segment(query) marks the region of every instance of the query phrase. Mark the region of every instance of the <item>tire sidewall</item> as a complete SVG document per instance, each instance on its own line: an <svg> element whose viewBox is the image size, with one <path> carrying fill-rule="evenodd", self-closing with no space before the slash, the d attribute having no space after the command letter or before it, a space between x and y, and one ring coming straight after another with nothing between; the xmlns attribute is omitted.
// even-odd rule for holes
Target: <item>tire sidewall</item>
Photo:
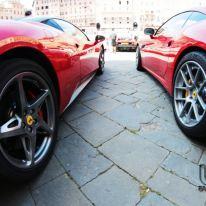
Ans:
<svg viewBox="0 0 206 206"><path fill-rule="evenodd" d="M193 127L188 127L183 124L179 119L177 114L174 100L175 82L178 72L183 64L188 61L194 61L201 65L205 72L206 72L206 63L205 58L206 60L206 54L203 52L193 52L186 54L180 61L176 69L173 81L173 107L174 115L178 125L183 132L184 133L188 136L192 138L194 138L202 140L202 138L206 137L206 112L204 115L202 119L198 124Z"/></svg>
<svg viewBox="0 0 206 206"><path fill-rule="evenodd" d="M141 55L140 48L138 45L136 51L136 57L135 55L136 59L136 68L138 71L142 71L143 70L141 64ZM138 61L137 58L137 53L138 55Z"/></svg>
<svg viewBox="0 0 206 206"><path fill-rule="evenodd" d="M16 75L23 72L32 72L40 76L46 82L49 87L52 94L53 100L54 101L55 113L54 133L50 147L47 153L42 161L41 161L36 165L31 168L18 168L13 165L10 163L8 161L0 151L0 174L1 174L6 177L14 179L14 181L20 181L29 179L38 174L47 164L52 155L56 141L57 133L57 116L58 109L57 98L56 96L54 87L50 78L44 69L39 65L32 61L31 61L24 59L13 59L7 61L0 65L1 76L0 79L0 92L8 82L11 79Z"/></svg>
<svg viewBox="0 0 206 206"><path fill-rule="evenodd" d="M99 69L97 71L97 75L102 75L104 72L104 66L102 67L100 60L102 53L104 56L104 62L105 60L105 52L103 48L102 48L99 55ZM104 64L105 66L105 63Z"/></svg>

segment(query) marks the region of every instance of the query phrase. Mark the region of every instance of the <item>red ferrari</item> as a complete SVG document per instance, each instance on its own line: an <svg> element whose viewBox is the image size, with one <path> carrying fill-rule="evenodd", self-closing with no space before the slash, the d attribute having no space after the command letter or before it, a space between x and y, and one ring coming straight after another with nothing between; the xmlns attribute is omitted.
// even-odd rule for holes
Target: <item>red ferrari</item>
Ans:
<svg viewBox="0 0 206 206"><path fill-rule="evenodd" d="M104 67L104 55L103 36L96 36L95 40L91 41L80 29L66 21L55 18L26 18L20 21L0 21L0 104L0 174L13 179L22 180L29 179L42 170L49 160L53 151L57 135L57 118L71 103L92 78L97 73L102 75Z"/></svg>
<svg viewBox="0 0 206 206"><path fill-rule="evenodd" d="M186 135L197 138L202 138L206 137L206 8L201 8L183 12L172 17L156 30L152 28L146 28L144 32L149 37L141 40L137 49L136 56L137 70L143 70L145 69L150 72L153 76L159 80L173 98L174 112L176 120L179 126Z"/></svg>

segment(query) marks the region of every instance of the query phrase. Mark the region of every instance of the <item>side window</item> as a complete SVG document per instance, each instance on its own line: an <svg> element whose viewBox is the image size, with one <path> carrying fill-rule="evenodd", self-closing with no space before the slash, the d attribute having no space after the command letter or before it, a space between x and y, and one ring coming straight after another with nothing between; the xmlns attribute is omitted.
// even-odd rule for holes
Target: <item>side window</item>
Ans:
<svg viewBox="0 0 206 206"><path fill-rule="evenodd" d="M206 15L202 13L198 12L193 12L191 16L189 18L185 25L186 27L189 26L190 26L201 21L202 21L206 20Z"/></svg>
<svg viewBox="0 0 206 206"><path fill-rule="evenodd" d="M170 19L157 30L156 35L165 35L172 36L178 33L183 27L185 23L189 17L192 13L193 12L186 12L179 14L175 16Z"/></svg>
<svg viewBox="0 0 206 206"><path fill-rule="evenodd" d="M62 31L61 27L53 20L51 19L41 22L43 23L54 28Z"/></svg>
<svg viewBox="0 0 206 206"><path fill-rule="evenodd" d="M88 40L85 34L84 34L77 28L73 25L68 22L67 22L63 20L58 19L54 19L55 22L61 27L63 31L69 35L76 37L78 40L83 41L88 41Z"/></svg>

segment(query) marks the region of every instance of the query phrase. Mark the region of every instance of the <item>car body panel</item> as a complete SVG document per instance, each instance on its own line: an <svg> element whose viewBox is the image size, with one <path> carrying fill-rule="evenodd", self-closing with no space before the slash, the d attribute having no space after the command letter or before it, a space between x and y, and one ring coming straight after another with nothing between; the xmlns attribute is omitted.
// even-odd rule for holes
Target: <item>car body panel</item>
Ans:
<svg viewBox="0 0 206 206"><path fill-rule="evenodd" d="M97 43L88 41L87 45L83 42L79 42L74 38L68 35L63 32L44 24L36 22L29 22L1 20L0 23L0 27L1 31L0 36L0 55L1 55L16 48L29 48L34 49L45 56L51 64L58 80L60 96L60 112L63 112L71 98L76 89L90 76L95 72L98 67L98 59L102 43L102 42ZM80 45L78 48L76 44Z"/></svg>
<svg viewBox="0 0 206 206"><path fill-rule="evenodd" d="M206 36L205 30L206 20L199 22L187 27L183 27L181 31L177 31L175 36L147 36L141 40L139 42L141 54L142 66L152 74L156 78L157 78L169 93L171 96L173 93L173 80L175 72L178 62L181 58L184 53L193 49L198 49L206 51ZM199 9L191 10L191 12L206 12L206 9Z"/></svg>

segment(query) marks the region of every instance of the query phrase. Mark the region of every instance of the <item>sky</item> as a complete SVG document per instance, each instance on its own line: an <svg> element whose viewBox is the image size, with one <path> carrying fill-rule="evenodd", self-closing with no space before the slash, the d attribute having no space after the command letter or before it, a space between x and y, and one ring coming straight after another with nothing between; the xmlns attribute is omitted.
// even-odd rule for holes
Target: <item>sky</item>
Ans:
<svg viewBox="0 0 206 206"><path fill-rule="evenodd" d="M33 0L20 0L21 3L24 4L27 9L31 9L32 7ZM5 0L0 0L0 2L4 2L3 1L5 2Z"/></svg>
<svg viewBox="0 0 206 206"><path fill-rule="evenodd" d="M26 7L27 9L31 9L32 7L33 0L20 0L22 4L23 3Z"/></svg>

